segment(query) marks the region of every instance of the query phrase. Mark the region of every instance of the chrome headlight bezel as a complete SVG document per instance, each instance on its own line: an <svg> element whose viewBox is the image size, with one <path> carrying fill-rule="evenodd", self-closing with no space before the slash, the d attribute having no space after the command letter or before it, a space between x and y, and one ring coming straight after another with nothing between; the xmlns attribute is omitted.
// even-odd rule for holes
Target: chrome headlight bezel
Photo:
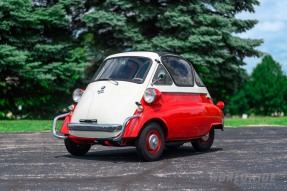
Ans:
<svg viewBox="0 0 287 191"><path fill-rule="evenodd" d="M154 88L147 88L144 93L144 99L146 103L150 104L154 102L156 98L156 92Z"/></svg>
<svg viewBox="0 0 287 191"><path fill-rule="evenodd" d="M79 103L79 101L82 96L84 92L82 89L77 88L77 90L76 88L73 92L73 96L71 97L73 97L73 101L77 103L78 101Z"/></svg>

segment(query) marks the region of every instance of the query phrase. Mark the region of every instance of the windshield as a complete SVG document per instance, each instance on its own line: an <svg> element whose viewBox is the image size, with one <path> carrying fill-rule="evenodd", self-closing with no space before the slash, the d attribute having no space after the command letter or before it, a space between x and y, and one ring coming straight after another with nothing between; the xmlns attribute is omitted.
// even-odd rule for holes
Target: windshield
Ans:
<svg viewBox="0 0 287 191"><path fill-rule="evenodd" d="M119 57L117 58L113 58L105 60L103 64L100 67L92 79L91 82L103 80L127 81L137 83L143 83L151 65L151 61L149 58L141 57Z"/></svg>

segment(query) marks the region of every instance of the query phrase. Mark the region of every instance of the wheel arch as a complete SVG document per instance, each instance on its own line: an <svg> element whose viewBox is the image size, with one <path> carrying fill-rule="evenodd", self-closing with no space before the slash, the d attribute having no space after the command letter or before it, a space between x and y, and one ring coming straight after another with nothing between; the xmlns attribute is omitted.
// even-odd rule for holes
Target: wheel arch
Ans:
<svg viewBox="0 0 287 191"><path fill-rule="evenodd" d="M159 124L162 129L164 134L164 138L166 139L168 135L168 129L166 124L162 119L158 118L154 118L147 120L143 125L139 133L137 134L140 135L140 134L147 124L153 122Z"/></svg>
<svg viewBox="0 0 287 191"><path fill-rule="evenodd" d="M224 127L222 123L213 123L215 124L211 124L210 130L213 129L221 129L223 132Z"/></svg>

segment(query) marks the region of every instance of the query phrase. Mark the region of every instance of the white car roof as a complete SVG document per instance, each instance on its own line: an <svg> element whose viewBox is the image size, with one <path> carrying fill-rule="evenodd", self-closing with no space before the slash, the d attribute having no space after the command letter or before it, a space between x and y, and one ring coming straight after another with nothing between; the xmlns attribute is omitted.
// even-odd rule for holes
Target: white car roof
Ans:
<svg viewBox="0 0 287 191"><path fill-rule="evenodd" d="M115 57L119 57L132 56L141 56L151 58L158 58L159 56L158 54L154 52L140 51L135 51L131 52L127 52L115 54L111 55L106 58L107 59Z"/></svg>

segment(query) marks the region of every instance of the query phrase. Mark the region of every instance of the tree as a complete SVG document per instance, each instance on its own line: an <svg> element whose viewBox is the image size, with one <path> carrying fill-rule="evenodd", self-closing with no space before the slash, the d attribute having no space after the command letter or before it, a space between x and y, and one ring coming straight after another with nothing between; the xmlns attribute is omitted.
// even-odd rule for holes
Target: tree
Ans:
<svg viewBox="0 0 287 191"><path fill-rule="evenodd" d="M93 64L86 69L87 76L91 76L95 71L103 58L113 53L132 50L165 51L176 53L181 55L192 62L207 86L212 96L216 99L226 100L241 87L244 76L244 71L241 67L245 64L243 60L246 56L257 56L261 53L254 49L261 44L263 40L253 39L244 39L234 35L252 29L258 21L254 20L240 20L234 16L243 11L254 12L254 6L259 4L259 0L243 0L239 1L227 0L218 1L214 0L175 1L169 0L43 0L1 0L0 5L0 85L1 89L0 102L0 111L4 113L11 112L15 114L18 110L18 106L23 106L23 110L33 116L49 116L53 115L68 103L67 99L68 93L79 80L88 60Z"/></svg>
<svg viewBox="0 0 287 191"><path fill-rule="evenodd" d="M71 88L81 76L86 65L87 59L86 53L84 48L80 47L73 37L73 31L70 24L69 15L73 14L72 7L77 5L81 6L81 1L65 0L49 4L49 0L47 3L32 2L31 0L2 0L0 3L0 86L0 116L4 117L10 111L13 115L22 113L30 117L47 117L55 114L58 110L63 109L63 104L67 104L66 100Z"/></svg>
<svg viewBox="0 0 287 191"><path fill-rule="evenodd" d="M249 96L250 84L250 74L249 76L246 72L245 75L245 82L241 89L237 92L230 98L229 103L225 108L225 111L230 114L234 115L251 114L250 105L250 99L253 99Z"/></svg>
<svg viewBox="0 0 287 191"><path fill-rule="evenodd" d="M94 61L97 62L112 53L120 52L130 50L165 51L176 53L181 55L193 62L195 67L202 77L214 98L225 100L241 87L244 76L244 71L241 67L245 64L243 60L246 57L258 56L261 54L255 48L261 44L263 40L239 38L236 34L252 29L257 22L256 20L241 20L234 17L239 13L243 11L254 12L254 6L259 4L259 0L244 0L240 1L226 0L221 1L211 0L199 0L191 1L181 0L177 1L167 0L106 0L104 1L86 1L85 6L89 11L82 16L83 26L83 32L80 36L96 54L94 56Z"/></svg>
<svg viewBox="0 0 287 191"><path fill-rule="evenodd" d="M248 94L250 105L251 108L253 108L255 113L258 114L269 115L275 112L281 112L286 111L286 107L287 103L286 96L287 89L286 87L287 81L287 77L283 72L280 64L275 61L270 55L266 55L262 60L262 62L255 67L252 73L251 77L251 81L249 82L248 89L249 93Z"/></svg>

